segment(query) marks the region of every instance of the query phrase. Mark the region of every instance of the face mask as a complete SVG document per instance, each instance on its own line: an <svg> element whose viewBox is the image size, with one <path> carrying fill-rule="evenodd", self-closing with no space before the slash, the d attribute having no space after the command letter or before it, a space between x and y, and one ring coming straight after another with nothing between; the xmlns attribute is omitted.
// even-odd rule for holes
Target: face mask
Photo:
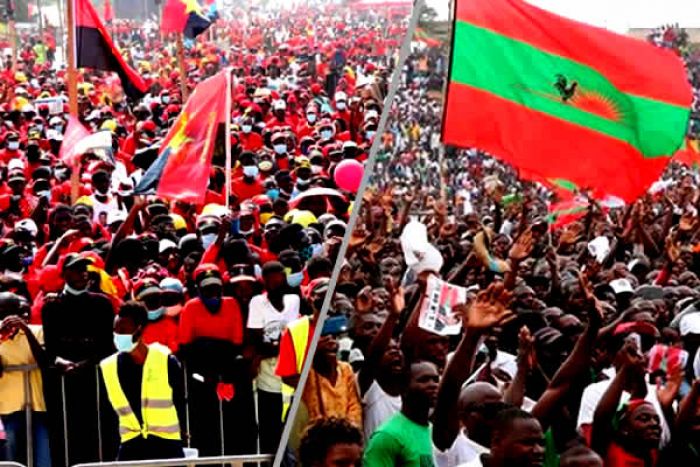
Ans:
<svg viewBox="0 0 700 467"><path fill-rule="evenodd" d="M275 188L274 188L266 191L266 195L274 202L279 196L279 190Z"/></svg>
<svg viewBox="0 0 700 467"><path fill-rule="evenodd" d="M201 236L201 240L204 248L205 250L209 248L209 246L213 244L217 237L217 233L212 233L210 234L206 234Z"/></svg>
<svg viewBox="0 0 700 467"><path fill-rule="evenodd" d="M325 130L320 132L321 137L323 140L327 140L331 138L333 136L333 132L330 130Z"/></svg>
<svg viewBox="0 0 700 467"><path fill-rule="evenodd" d="M256 278L258 280L262 278L262 269L260 265L259 264L255 264L254 267L254 274Z"/></svg>
<svg viewBox="0 0 700 467"><path fill-rule="evenodd" d="M366 139L368 140L372 140L375 135L376 131L366 131L365 134Z"/></svg>
<svg viewBox="0 0 700 467"><path fill-rule="evenodd" d="M51 192L49 191L41 191L35 194L39 197L43 197L50 200L51 196Z"/></svg>
<svg viewBox="0 0 700 467"><path fill-rule="evenodd" d="M8 142L8 149L14 151L19 149L19 142Z"/></svg>
<svg viewBox="0 0 700 467"><path fill-rule="evenodd" d="M114 344L118 352L125 352L127 353L132 351L136 347L136 343L133 340L133 334L122 334L114 333Z"/></svg>
<svg viewBox="0 0 700 467"><path fill-rule="evenodd" d="M290 287L295 288L300 286L303 280L303 272L299 271L301 272L291 273L287 275L287 282Z"/></svg>
<svg viewBox="0 0 700 467"><path fill-rule="evenodd" d="M168 96L163 96L161 99L162 103L164 104L168 104L170 101L170 97Z"/></svg>
<svg viewBox="0 0 700 467"><path fill-rule="evenodd" d="M108 191L104 191L100 189L95 188L95 192L96 194L104 197L108 195Z"/></svg>
<svg viewBox="0 0 700 467"><path fill-rule="evenodd" d="M317 115L312 113L308 113L307 116L307 121L312 124L316 122L317 119Z"/></svg>
<svg viewBox="0 0 700 467"><path fill-rule="evenodd" d="M323 244L312 244L312 257L316 257L322 255L323 251Z"/></svg>
<svg viewBox="0 0 700 467"><path fill-rule="evenodd" d="M202 303L203 303L208 310L213 311L217 311L220 309L221 305L221 297L215 297L211 298L201 298Z"/></svg>
<svg viewBox="0 0 700 467"><path fill-rule="evenodd" d="M67 175L68 169L66 168L59 168L54 170L56 178L60 179L64 179Z"/></svg>
<svg viewBox="0 0 700 467"><path fill-rule="evenodd" d="M272 217L273 213L265 212L267 213L260 213L260 223L263 225L265 225L269 220Z"/></svg>
<svg viewBox="0 0 700 467"><path fill-rule="evenodd" d="M44 127L43 124L36 124L35 127L39 132L42 132Z"/></svg>
<svg viewBox="0 0 700 467"><path fill-rule="evenodd" d="M312 174L316 175L322 172L323 168L323 166L319 165L313 165L312 164L311 169Z"/></svg>
<svg viewBox="0 0 700 467"><path fill-rule="evenodd" d="M261 171L266 172L272 170L273 166L272 162L268 161L263 161L259 163L258 166Z"/></svg>
<svg viewBox="0 0 700 467"><path fill-rule="evenodd" d="M243 166L243 172L246 177L248 177L252 178L257 176L259 172L259 170L257 166L253 165L254 166Z"/></svg>
<svg viewBox="0 0 700 467"><path fill-rule="evenodd" d="M165 307L161 307L155 310L148 310L147 312L149 322L150 321L155 321L159 319L165 313L166 309Z"/></svg>
<svg viewBox="0 0 700 467"><path fill-rule="evenodd" d="M61 125L58 125L54 126L55 131L57 131L59 133L63 133L63 126Z"/></svg>
<svg viewBox="0 0 700 467"><path fill-rule="evenodd" d="M306 262L311 258L313 254L313 250L312 245L309 245L304 247L299 250L299 254L301 261L305 263Z"/></svg>
<svg viewBox="0 0 700 467"><path fill-rule="evenodd" d="M66 294L75 295L80 295L84 294L87 290L87 288L81 289L82 290L75 289L71 287L67 284L66 283L64 287L64 291Z"/></svg>
<svg viewBox="0 0 700 467"><path fill-rule="evenodd" d="M339 101L341 102L337 102L336 105L337 110L341 110L341 111L345 109L346 107L346 103L343 101Z"/></svg>
<svg viewBox="0 0 700 467"><path fill-rule="evenodd" d="M277 144L273 146L273 148L276 154L281 155L286 153L287 151L287 145L285 144Z"/></svg>
<svg viewBox="0 0 700 467"><path fill-rule="evenodd" d="M251 132L252 130L252 126L250 125L243 125L242 124L241 129L244 134L247 134Z"/></svg>
<svg viewBox="0 0 700 467"><path fill-rule="evenodd" d="M297 186L303 188L305 188L309 186L310 184L310 180L299 179L297 182Z"/></svg>

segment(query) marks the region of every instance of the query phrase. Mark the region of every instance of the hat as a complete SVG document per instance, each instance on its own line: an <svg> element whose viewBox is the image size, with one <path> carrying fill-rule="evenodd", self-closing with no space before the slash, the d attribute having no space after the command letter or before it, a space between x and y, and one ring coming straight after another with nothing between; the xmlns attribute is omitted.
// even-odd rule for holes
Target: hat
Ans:
<svg viewBox="0 0 700 467"><path fill-rule="evenodd" d="M64 271L70 268L74 268L82 265L86 266L92 262L83 256L77 253L70 253L66 255L63 261L61 270Z"/></svg>
<svg viewBox="0 0 700 467"><path fill-rule="evenodd" d="M273 102L273 109L276 110L286 110L286 103L284 100L278 99Z"/></svg>
<svg viewBox="0 0 700 467"><path fill-rule="evenodd" d="M619 295L625 293L632 294L634 291L631 284L629 280L624 278L621 278L610 281L609 285L613 290L616 295Z"/></svg>
<svg viewBox="0 0 700 467"><path fill-rule="evenodd" d="M659 332L657 328L653 325L647 322L641 321L636 322L625 322L620 324L616 326L613 332L613 336L625 335L634 332L644 335L649 335L655 337L659 337ZM700 334L700 331L697 332ZM700 315L699 318L700 321Z"/></svg>
<svg viewBox="0 0 700 467"><path fill-rule="evenodd" d="M162 290L159 284L155 279L151 278L147 278L137 282L134 287L133 292L133 298L137 300L143 300L146 296L156 294L160 294Z"/></svg>
<svg viewBox="0 0 700 467"><path fill-rule="evenodd" d="M184 289L183 285L181 281L175 278L170 277L166 277L161 281L159 285L164 293L175 293L182 294L184 293Z"/></svg>
<svg viewBox="0 0 700 467"><path fill-rule="evenodd" d="M206 263L197 267L194 274L195 280L198 286L203 287L211 285L217 285L221 286L223 284L220 273L216 265L208 263Z"/></svg>
<svg viewBox="0 0 700 467"><path fill-rule="evenodd" d="M110 226L117 222L124 222L127 217L127 213L123 211L119 210L112 210L107 212L107 216L106 225Z"/></svg>
<svg viewBox="0 0 700 467"><path fill-rule="evenodd" d="M700 334L700 313L694 312L686 315L681 319L679 325L681 336L685 336L689 334Z"/></svg>
<svg viewBox="0 0 700 467"><path fill-rule="evenodd" d="M159 243L159 253L163 253L168 250L173 249L177 249L177 244L171 240L167 239L161 239Z"/></svg>
<svg viewBox="0 0 700 467"><path fill-rule="evenodd" d="M19 158L15 158L15 159L10 160L7 166L8 173L9 172L16 170L24 170L25 166L24 162L20 159Z"/></svg>
<svg viewBox="0 0 700 467"><path fill-rule="evenodd" d="M32 219L27 218L16 222L14 226L14 231L21 231L29 233L34 238L38 233L38 228L36 224Z"/></svg>
<svg viewBox="0 0 700 467"><path fill-rule="evenodd" d="M248 264L238 264L230 267L229 273L229 277L228 282L232 284L240 282L256 282L254 268Z"/></svg>
<svg viewBox="0 0 700 467"><path fill-rule="evenodd" d="M304 297L308 300L314 294L318 294L326 292L328 290L330 281L327 277L321 277L310 281L308 285L304 289Z"/></svg>

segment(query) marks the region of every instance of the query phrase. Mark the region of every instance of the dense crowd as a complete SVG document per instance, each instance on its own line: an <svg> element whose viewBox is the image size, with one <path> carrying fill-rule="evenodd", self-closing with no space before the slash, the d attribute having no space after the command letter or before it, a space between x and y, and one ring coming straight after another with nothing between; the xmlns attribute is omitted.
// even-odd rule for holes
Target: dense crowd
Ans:
<svg viewBox="0 0 700 467"><path fill-rule="evenodd" d="M673 163L647 195L625 207L519 179L515 170L476 150L440 149L441 86L445 75L445 48L416 46L403 69L402 85L392 104L373 179L374 188L367 191L348 248L328 319L348 318L348 335L322 337L303 396L304 411L296 424L307 429L297 448L303 465L424 466L639 466L696 465L699 460L700 340L698 237L699 181L695 170ZM557 202L576 203L584 208L555 219L552 207ZM666 46L679 47L685 34L677 29L668 34L664 28L652 37L666 37ZM697 91L697 59L689 65ZM686 42L681 53L693 50Z"/></svg>
<svg viewBox="0 0 700 467"><path fill-rule="evenodd" d="M185 52L185 76L180 73L174 38L160 36L158 28L116 22L111 35L126 59L149 84L148 94L137 102L126 99L115 74L80 69L78 88L79 120L92 132L111 132L111 147L83 152L76 167L59 158L68 119L66 70L57 65L57 47L51 32L22 34L17 63L7 60L0 74L0 421L0 460L27 462L26 422L30 419L33 445L28 447L35 466L66 465L100 460L181 457L197 450L199 455L274 453L278 446L285 414L294 386L295 350L285 329L290 322L306 323L306 334L311 334L352 206L353 193L336 185L335 167L344 160L364 161L376 130L396 52L406 26L407 12L358 12L347 6L325 5L273 12L259 7L224 15L211 33L202 34ZM205 202L200 206L133 192L184 104L181 92L182 79L191 93L196 83L232 66L235 86L232 98L232 179L230 199L226 199L224 139L217 140Z"/></svg>

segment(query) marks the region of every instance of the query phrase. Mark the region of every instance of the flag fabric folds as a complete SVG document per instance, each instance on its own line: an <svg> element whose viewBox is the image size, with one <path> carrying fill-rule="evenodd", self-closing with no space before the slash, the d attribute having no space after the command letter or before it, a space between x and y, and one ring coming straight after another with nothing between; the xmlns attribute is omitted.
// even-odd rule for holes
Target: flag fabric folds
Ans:
<svg viewBox="0 0 700 467"><path fill-rule="evenodd" d="M684 140L693 96L684 65L674 53L644 42L560 17L521 0L456 0L452 52L442 135L444 144L480 149L542 179L566 179L585 190L600 191L631 201L641 195L660 174Z"/></svg>
<svg viewBox="0 0 700 467"><path fill-rule="evenodd" d="M111 0L105 0L104 5L103 16L105 24L111 24L114 19L114 14L112 6Z"/></svg>
<svg viewBox="0 0 700 467"><path fill-rule="evenodd" d="M79 163L79 157L84 154L91 152L105 160L114 163L112 151L112 133L107 130L92 133L82 125L82 124L75 116L70 116L68 122L59 153L59 158L70 167L76 167Z"/></svg>
<svg viewBox="0 0 700 467"><path fill-rule="evenodd" d="M110 36L98 16L96 11L89 0L75 0L75 66L79 68L91 68L116 72L120 79L125 94L133 99L137 99L146 94L148 88L146 83L140 75L127 64L115 46Z"/></svg>
<svg viewBox="0 0 700 467"><path fill-rule="evenodd" d="M693 168L700 167L700 140L687 138L682 148L674 155L674 160L684 164L689 167Z"/></svg>
<svg viewBox="0 0 700 467"><path fill-rule="evenodd" d="M214 16L206 13L196 0L167 0L162 12L161 29L161 33L182 33L186 39L193 39L200 34L208 29L216 15L216 8L210 9Z"/></svg>
<svg viewBox="0 0 700 467"><path fill-rule="evenodd" d="M225 70L198 84L189 98L180 114L163 141L157 159L148 169L134 190L136 194L155 192L158 196L198 204L203 202L208 184L214 145L219 123L225 123L228 86L226 74L230 70Z"/></svg>

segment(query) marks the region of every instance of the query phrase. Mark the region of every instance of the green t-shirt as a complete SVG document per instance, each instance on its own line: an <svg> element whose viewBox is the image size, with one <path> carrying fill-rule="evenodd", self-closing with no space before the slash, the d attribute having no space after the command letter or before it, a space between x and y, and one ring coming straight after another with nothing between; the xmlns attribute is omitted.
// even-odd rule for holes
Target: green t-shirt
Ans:
<svg viewBox="0 0 700 467"><path fill-rule="evenodd" d="M364 454L363 467L399 466L434 467L431 427L417 424L409 419L399 412L378 428L372 435Z"/></svg>

